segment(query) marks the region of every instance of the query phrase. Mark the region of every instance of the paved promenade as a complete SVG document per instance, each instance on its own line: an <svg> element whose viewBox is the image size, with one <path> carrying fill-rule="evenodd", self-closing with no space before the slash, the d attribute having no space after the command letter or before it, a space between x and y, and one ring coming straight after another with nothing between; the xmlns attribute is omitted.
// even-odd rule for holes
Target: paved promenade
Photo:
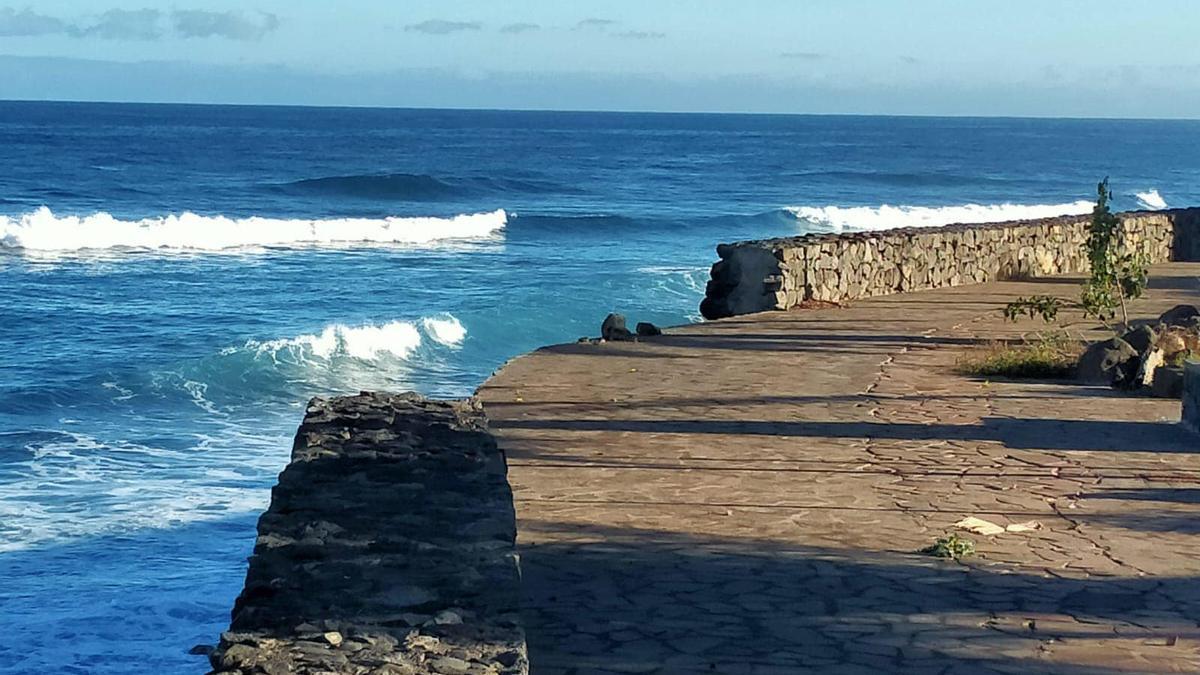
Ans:
<svg viewBox="0 0 1200 675"><path fill-rule="evenodd" d="M518 518L530 658L535 675L599 673L1157 673L1200 672L1200 440L1178 429L1179 404L1068 383L1006 383L961 377L952 370L963 349L978 339L1014 337L1040 323L1005 324L998 308L1017 295L1078 292L1067 280L1000 283L863 300L848 308L764 314L678 328L642 343L578 344L545 349L510 363L479 391L508 459ZM963 533L978 542L978 555L958 563L915 554L969 515L1003 525L1036 521L1040 529L987 536ZM1136 305L1138 315L1153 316L1177 303L1200 301L1200 263L1156 266L1150 296Z"/></svg>

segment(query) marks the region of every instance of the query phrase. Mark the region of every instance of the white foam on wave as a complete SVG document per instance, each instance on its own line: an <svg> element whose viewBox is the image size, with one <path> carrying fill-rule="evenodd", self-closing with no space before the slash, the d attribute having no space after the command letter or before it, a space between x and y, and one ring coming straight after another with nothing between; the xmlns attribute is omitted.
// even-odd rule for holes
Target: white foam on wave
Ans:
<svg viewBox="0 0 1200 675"><path fill-rule="evenodd" d="M428 217L348 218L322 219L229 218L222 216L204 216L190 213L138 220L120 220L104 212L83 216L57 216L45 206L33 212L14 217L0 216L0 247L27 251L62 252L122 249L194 252L215 252L278 247L348 247L358 245L422 245L440 241L488 238L503 230L507 223L507 213L503 210L444 218Z"/></svg>
<svg viewBox="0 0 1200 675"><path fill-rule="evenodd" d="M318 333L261 342L249 341L246 346L260 354L267 353L275 355L288 351L303 360L314 358L326 360L341 356L373 361L383 355L389 355L402 359L406 358L421 345L422 337L415 324L404 321L393 321L383 324L370 324L355 326L340 324L330 324Z"/></svg>
<svg viewBox="0 0 1200 675"><path fill-rule="evenodd" d="M429 317L422 319L422 325L427 334L435 341L446 346L456 347L460 345L466 336L466 330L462 323L455 317L450 314L436 317Z"/></svg>
<svg viewBox="0 0 1200 675"><path fill-rule="evenodd" d="M1148 191L1135 193L1135 195L1142 207L1151 210L1163 210L1168 208L1168 205L1157 189L1152 189Z"/></svg>
<svg viewBox="0 0 1200 675"><path fill-rule="evenodd" d="M238 424L219 422L221 443L203 438L194 449L170 449L120 440L102 440L92 435L62 429L39 432L40 439L25 445L29 457L7 463L14 479L0 484L0 554L51 543L112 534L179 527L188 523L223 519L262 510L270 494L266 487L286 458L287 436L241 433L248 425L245 419ZM222 474L209 474L207 467L220 467Z"/></svg>
<svg viewBox="0 0 1200 675"><path fill-rule="evenodd" d="M374 361L385 358L404 360L410 358L422 345L425 338L442 345L453 347L460 345L468 332L461 321L450 314L439 314L413 321L397 320L384 323L370 323L358 325L335 323L325 326L320 332L264 341L250 340L241 348L229 348L223 351L226 355L245 350L260 356L268 356L277 361L281 359L301 363L317 360L325 362L341 358L350 358L366 361Z"/></svg>
<svg viewBox="0 0 1200 675"><path fill-rule="evenodd" d="M787 208L797 219L838 232L847 231L869 231L911 227L929 227L961 223L983 223L1033 219L1067 215L1089 214L1095 205L1087 200L1072 203L1039 205L1001 204L984 205L974 204L940 207L898 206L884 205L877 207L841 207L833 206L815 207L799 206Z"/></svg>

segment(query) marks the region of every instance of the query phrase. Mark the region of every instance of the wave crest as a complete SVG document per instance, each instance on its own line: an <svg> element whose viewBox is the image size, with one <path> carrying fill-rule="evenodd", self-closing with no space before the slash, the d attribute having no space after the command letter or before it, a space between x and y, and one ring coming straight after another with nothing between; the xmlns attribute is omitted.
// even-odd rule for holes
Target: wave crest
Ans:
<svg viewBox="0 0 1200 675"><path fill-rule="evenodd" d="M1134 193L1141 207L1151 210L1163 210L1168 208L1168 205L1157 189L1152 189L1145 192Z"/></svg>
<svg viewBox="0 0 1200 675"><path fill-rule="evenodd" d="M786 208L794 217L809 224L837 232L881 230L911 227L930 227L961 223L968 224L1023 220L1090 213L1094 204L1088 201L1078 201L1072 203L1039 205L997 204L990 205L972 204L942 207L897 206L885 205L877 207L813 207L799 206Z"/></svg>
<svg viewBox="0 0 1200 675"><path fill-rule="evenodd" d="M274 358L285 352L293 356L300 362L313 358L328 360L338 357L351 357L366 361L374 360L382 355L389 355L403 360L421 345L421 334L411 322L394 321L380 325L349 326L342 324L327 325L319 334L307 334L296 337L259 342L250 340L245 347L259 355L269 355Z"/></svg>
<svg viewBox="0 0 1200 675"><path fill-rule="evenodd" d="M0 216L0 249L57 252L122 249L200 252L214 252L263 248L323 247L348 247L358 245L423 245L445 240L481 239L493 236L507 225L508 216L504 210L445 218L427 217L347 218L308 220L255 217L233 218L190 213L138 220L120 220L105 212L84 216L57 216L45 206L33 212L16 217Z"/></svg>

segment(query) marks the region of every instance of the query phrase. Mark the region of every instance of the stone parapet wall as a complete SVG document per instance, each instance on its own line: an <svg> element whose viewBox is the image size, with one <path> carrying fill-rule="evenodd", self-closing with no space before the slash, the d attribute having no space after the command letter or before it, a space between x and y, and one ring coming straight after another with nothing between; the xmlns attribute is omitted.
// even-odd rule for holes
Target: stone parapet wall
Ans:
<svg viewBox="0 0 1200 675"><path fill-rule="evenodd" d="M1200 362L1190 362L1185 366L1182 417L1183 425L1196 433L1200 433Z"/></svg>
<svg viewBox="0 0 1200 675"><path fill-rule="evenodd" d="M515 517L504 457L486 428L481 410L472 402L436 402L414 395L362 394L350 397L312 400L296 437L290 465L281 474L268 510L262 515L245 585L234 607L231 626L210 658L214 672L233 674L269 673L382 674L440 673L504 675L528 673L525 640L519 616L520 578L515 548Z"/></svg>
<svg viewBox="0 0 1200 675"><path fill-rule="evenodd" d="M721 260L713 266L701 313L711 319L770 310L785 310L811 301L841 303L859 298L992 281L1084 272L1088 266L1085 246L1090 215L975 225L952 225L935 228L912 228L848 234L821 234L720 245L716 250ZM1120 213L1128 248L1144 254L1153 263L1177 260L1200 260L1200 209L1181 209L1165 211Z"/></svg>

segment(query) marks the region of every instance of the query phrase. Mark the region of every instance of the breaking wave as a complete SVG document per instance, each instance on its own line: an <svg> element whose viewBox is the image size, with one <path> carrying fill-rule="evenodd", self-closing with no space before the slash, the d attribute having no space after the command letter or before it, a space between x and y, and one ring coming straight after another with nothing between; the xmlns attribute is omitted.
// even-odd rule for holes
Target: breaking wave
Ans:
<svg viewBox="0 0 1200 675"><path fill-rule="evenodd" d="M120 220L105 212L84 216L58 216L43 206L34 212L14 217L0 216L0 249L18 249L26 251L66 252L122 249L194 252L213 252L268 248L320 247L348 247L366 245L423 245L441 241L488 238L503 230L509 218L504 210L445 218L429 217L343 218L311 220L255 217L233 218L190 213L138 220Z"/></svg>
<svg viewBox="0 0 1200 675"><path fill-rule="evenodd" d="M794 217L812 226L837 232L881 230L910 227L928 227L962 223L989 223L1091 213L1094 205L1089 201L1078 201L1072 203L1037 205L1001 204L988 205L972 204L942 207L897 206L885 205L877 207L813 207L799 206L786 208Z"/></svg>
<svg viewBox="0 0 1200 675"><path fill-rule="evenodd" d="M1163 210L1168 208L1168 205L1156 188L1145 192L1139 192L1135 195L1141 207L1151 210Z"/></svg>

